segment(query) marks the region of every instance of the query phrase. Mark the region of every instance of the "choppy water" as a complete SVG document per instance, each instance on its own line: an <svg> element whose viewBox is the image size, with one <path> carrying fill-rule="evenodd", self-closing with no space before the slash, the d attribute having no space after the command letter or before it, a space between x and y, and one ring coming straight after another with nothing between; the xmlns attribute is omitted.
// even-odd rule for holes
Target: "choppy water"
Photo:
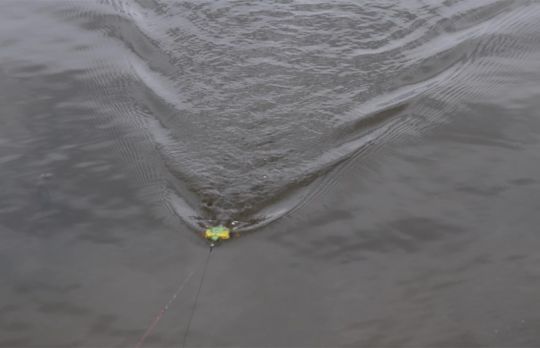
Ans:
<svg viewBox="0 0 540 348"><path fill-rule="evenodd" d="M205 257L192 230L218 223L261 232L224 248L210 276L193 333L194 344L208 346L419 346L538 346L540 339L538 231L540 123L540 3L536 1L173 1L155 0L2 1L0 7L0 271L5 285L0 288L0 343L4 346L131 346L179 281ZM190 291L150 341L153 346L178 346L194 289ZM218 316L224 319L208 328L204 321Z"/></svg>

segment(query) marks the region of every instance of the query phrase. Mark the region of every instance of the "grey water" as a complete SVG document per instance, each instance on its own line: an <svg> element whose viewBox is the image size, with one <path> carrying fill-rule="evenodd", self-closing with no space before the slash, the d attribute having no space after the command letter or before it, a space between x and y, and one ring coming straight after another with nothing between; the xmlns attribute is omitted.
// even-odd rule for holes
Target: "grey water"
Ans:
<svg viewBox="0 0 540 348"><path fill-rule="evenodd" d="M194 275L143 343L143 347L180 347L190 319L186 347L540 347L540 66L540 2L483 0L287 1L60 0L2 0L0 8L0 347L133 347L185 278ZM242 236L213 250L193 315L189 318L209 249L198 232L221 223L238 230Z"/></svg>

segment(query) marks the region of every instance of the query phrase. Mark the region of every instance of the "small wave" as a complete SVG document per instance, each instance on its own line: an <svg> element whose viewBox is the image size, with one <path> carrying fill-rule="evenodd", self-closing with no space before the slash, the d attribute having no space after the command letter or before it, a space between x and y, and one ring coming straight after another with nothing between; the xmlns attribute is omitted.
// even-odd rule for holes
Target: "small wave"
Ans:
<svg viewBox="0 0 540 348"><path fill-rule="evenodd" d="M135 169L133 174L143 196L153 204L163 206L162 216L173 212L195 229L209 223L234 221L243 229L259 227L286 214L310 198L310 192L326 184L324 179L352 157L410 134L420 135L434 125L451 121L452 116L476 98L490 98L513 82L505 73L521 71L519 61L538 53L536 23L540 14L536 4L501 1L477 3L458 1L447 4L417 4L410 8L399 2L369 6L319 2L241 4L222 1L196 3L111 1L91 3L67 2L52 11L53 15L91 35L91 46L104 48L85 59L87 84L94 86L95 107L115 124L126 159Z"/></svg>

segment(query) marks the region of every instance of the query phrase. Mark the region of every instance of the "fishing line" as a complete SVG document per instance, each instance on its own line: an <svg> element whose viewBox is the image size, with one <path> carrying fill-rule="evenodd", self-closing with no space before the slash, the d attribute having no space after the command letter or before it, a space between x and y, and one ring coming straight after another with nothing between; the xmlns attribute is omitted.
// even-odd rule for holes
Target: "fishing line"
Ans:
<svg viewBox="0 0 540 348"><path fill-rule="evenodd" d="M163 306L145 332L139 339L135 347L136 348L140 348L144 342L146 338L153 330L161 319L172 303L180 293L193 275L195 271L191 271L185 279L180 285L177 290L165 305Z"/></svg>
<svg viewBox="0 0 540 348"><path fill-rule="evenodd" d="M213 247L211 244L210 249L208 255L206 259L198 290L195 296L195 298L190 316L188 322L183 338L182 345L181 347L184 348L191 326L192 321L194 316L198 301L198 298L202 288L204 281L206 272L213 249Z"/></svg>

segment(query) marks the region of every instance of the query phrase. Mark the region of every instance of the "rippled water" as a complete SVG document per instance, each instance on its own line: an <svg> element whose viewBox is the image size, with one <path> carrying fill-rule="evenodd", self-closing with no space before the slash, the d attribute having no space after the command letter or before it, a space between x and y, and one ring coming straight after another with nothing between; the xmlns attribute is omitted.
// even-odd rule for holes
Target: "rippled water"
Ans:
<svg viewBox="0 0 540 348"><path fill-rule="evenodd" d="M194 322L193 344L208 346L420 346L540 345L538 306L538 226L540 130L540 3L536 1L198 1L132 0L38 1L4 0L0 5L0 233L0 273L8 286L0 290L0 344L4 346L131 346L181 279L205 257L193 232L217 223L260 232L223 248L203 292L199 321ZM195 284L154 336L148 338L151 346L178 346L195 289ZM218 315L224 319L207 329L205 322Z"/></svg>

